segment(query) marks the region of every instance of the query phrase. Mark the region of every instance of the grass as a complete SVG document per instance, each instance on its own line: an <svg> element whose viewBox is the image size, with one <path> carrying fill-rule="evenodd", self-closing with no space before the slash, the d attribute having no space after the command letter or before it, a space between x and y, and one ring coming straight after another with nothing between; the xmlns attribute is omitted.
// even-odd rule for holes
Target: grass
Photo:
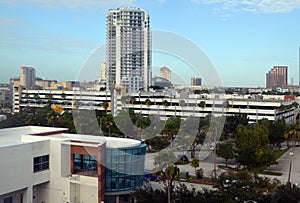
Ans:
<svg viewBox="0 0 300 203"><path fill-rule="evenodd" d="M282 156L286 151L288 151L289 148L285 148L287 149L278 150L274 150L274 154L275 160L276 160Z"/></svg>

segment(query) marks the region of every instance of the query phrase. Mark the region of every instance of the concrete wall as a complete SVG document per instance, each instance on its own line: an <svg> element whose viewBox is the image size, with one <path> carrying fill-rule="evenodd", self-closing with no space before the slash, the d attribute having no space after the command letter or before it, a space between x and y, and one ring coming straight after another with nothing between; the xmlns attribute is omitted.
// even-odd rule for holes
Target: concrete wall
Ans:
<svg viewBox="0 0 300 203"><path fill-rule="evenodd" d="M39 172L33 173L33 158L39 156L46 155L50 153L50 148L49 141L38 141L40 142L22 144L13 146L1 147L0 150L0 166L1 171L0 178L0 183L6 183L1 185L0 190L0 195L23 189L33 185L40 184L46 182L50 180L50 171L46 170Z"/></svg>

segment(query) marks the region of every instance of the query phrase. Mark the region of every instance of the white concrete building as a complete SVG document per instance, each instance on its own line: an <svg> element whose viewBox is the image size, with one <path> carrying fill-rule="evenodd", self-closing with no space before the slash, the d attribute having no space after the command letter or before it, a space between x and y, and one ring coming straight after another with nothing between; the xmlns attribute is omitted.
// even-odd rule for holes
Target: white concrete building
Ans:
<svg viewBox="0 0 300 203"><path fill-rule="evenodd" d="M13 112L19 112L26 107L39 108L44 106L51 102L51 105L58 105L65 110L70 110L74 108L99 111L104 111L103 104L104 102L108 102L109 104L107 111L111 111L111 105L110 103L111 99L109 91L85 91L75 90L71 91L59 90L27 90L15 89L13 97Z"/></svg>
<svg viewBox="0 0 300 203"><path fill-rule="evenodd" d="M125 108L133 108L136 113L140 113L144 115L153 114L159 115L164 120L172 116L186 118L190 116L199 117L204 117L211 113L215 116L222 116L238 114L246 114L250 122L256 122L261 119L266 118L272 121L280 119L284 119L288 123L293 123L295 120L299 110L294 107L294 102L300 103L298 98L294 97L291 99L285 99L285 96L281 95L268 95L258 96L252 95L216 94L191 94L188 92L177 93L166 92L144 92L131 94L136 100L135 104L122 104L121 96L117 96L117 112ZM150 99L151 105L146 105L146 99Z"/></svg>
<svg viewBox="0 0 300 203"><path fill-rule="evenodd" d="M21 66L20 71L20 82L22 86L26 89L35 89L36 72L34 68L32 67L25 66Z"/></svg>
<svg viewBox="0 0 300 203"><path fill-rule="evenodd" d="M112 202L130 202L130 197L129 193L135 188L143 184L144 170L144 157L146 150L146 145L137 140L73 134L67 134L68 129L62 128L56 128L28 126L24 127L0 129L0 166L1 170L0 179L0 202L9 203L44 203L48 202L55 203L70 203L85 202L89 203ZM122 200L125 196L129 201Z"/></svg>
<svg viewBox="0 0 300 203"><path fill-rule="evenodd" d="M122 7L117 9L110 9L107 14L106 23L106 51L107 69L106 73L108 84L108 88L112 85L122 86L127 88L129 92L136 91L142 89L146 91L151 85L152 72L151 63L152 58L151 41L150 18L148 12L143 9L134 7Z"/></svg>

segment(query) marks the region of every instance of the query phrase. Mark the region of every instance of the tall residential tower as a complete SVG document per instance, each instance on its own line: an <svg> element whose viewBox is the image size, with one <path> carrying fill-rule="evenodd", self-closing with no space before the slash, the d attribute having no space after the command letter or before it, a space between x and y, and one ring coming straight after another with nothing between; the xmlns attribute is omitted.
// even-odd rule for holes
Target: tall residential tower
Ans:
<svg viewBox="0 0 300 203"><path fill-rule="evenodd" d="M34 68L33 67L21 66L20 71L21 69L20 76L20 82L23 87L24 85L24 88L29 89L34 89L35 87L36 73Z"/></svg>
<svg viewBox="0 0 300 203"><path fill-rule="evenodd" d="M164 78L170 81L171 83L171 70L168 68L164 66L165 67L160 68L160 77Z"/></svg>
<svg viewBox="0 0 300 203"><path fill-rule="evenodd" d="M266 84L267 88L272 88L272 90L276 90L277 87L282 87L286 85L287 85L288 78L287 80L288 67L286 66L274 66L266 75Z"/></svg>
<svg viewBox="0 0 300 203"><path fill-rule="evenodd" d="M106 51L107 69L106 73L107 75L108 87L116 86L120 85L127 88L129 92L132 92L140 90L148 90L149 86L151 86L152 71L151 64L152 57L151 46L151 41L150 18L148 13L144 9L133 7L122 7L117 9L112 9L108 11L106 21Z"/></svg>

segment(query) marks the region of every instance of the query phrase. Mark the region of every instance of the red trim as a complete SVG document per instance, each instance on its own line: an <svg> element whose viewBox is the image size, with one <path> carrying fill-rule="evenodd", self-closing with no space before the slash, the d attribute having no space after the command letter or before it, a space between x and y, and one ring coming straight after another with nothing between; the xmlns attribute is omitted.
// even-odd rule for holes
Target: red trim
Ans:
<svg viewBox="0 0 300 203"><path fill-rule="evenodd" d="M57 134L67 133L70 131L66 130L63 130L59 131L50 132L42 133L34 133L30 135L42 136L45 136Z"/></svg>

